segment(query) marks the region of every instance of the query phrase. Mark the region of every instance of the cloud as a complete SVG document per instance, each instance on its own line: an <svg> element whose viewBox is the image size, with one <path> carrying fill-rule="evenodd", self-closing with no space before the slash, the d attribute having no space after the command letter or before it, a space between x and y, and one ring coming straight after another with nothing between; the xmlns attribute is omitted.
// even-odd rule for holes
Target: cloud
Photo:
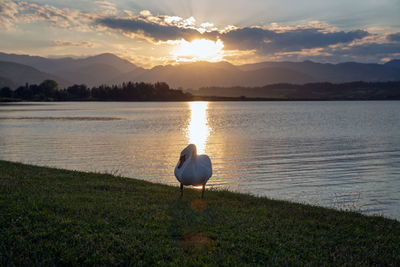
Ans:
<svg viewBox="0 0 400 267"><path fill-rule="evenodd" d="M105 32L116 32L131 37L144 39L154 44L158 44L158 49L162 44L170 48L180 42L198 39L219 40L223 43L225 55L224 60L252 61L271 60L293 60L318 59L333 62L353 60L362 61L378 61L383 59L399 57L400 51L400 32L388 33L379 28L366 30L358 29L344 31L326 24L316 21L303 25L279 25L275 22L265 26L256 26L240 27L232 25L216 27L213 23L202 21L198 23L194 17L183 18L178 16L160 15L154 15L148 10L143 10L137 13L131 10L119 10L115 4L108 0L92 0L92 11L86 12L78 9L61 8L48 4L38 4L27 1L7 0L0 0L0 28L9 29L15 29L19 24L40 22L39 27L43 27L43 24L70 30L70 32L90 32L103 40ZM73 42L56 40L52 44L53 48L76 47L92 48L96 46L89 42ZM118 37L114 40L107 41L117 43ZM86 36L82 36L81 40L85 40Z"/></svg>
<svg viewBox="0 0 400 267"><path fill-rule="evenodd" d="M7 29L11 28L20 23L33 23L39 21L43 21L53 26L81 31L89 31L90 23L97 14L83 13L75 8L74 10L66 8L62 9L47 4L43 5L22 1L2 0L0 3L0 29L2 26Z"/></svg>
<svg viewBox="0 0 400 267"><path fill-rule="evenodd" d="M52 46L60 48L69 47L80 47L91 48L95 46L93 43L85 41L79 42L75 42L65 41L55 40L54 42L53 40Z"/></svg>
<svg viewBox="0 0 400 267"><path fill-rule="evenodd" d="M206 38L212 40L216 40L218 33L217 29L212 22L204 22L197 26L195 17L184 18L177 16L159 15L155 16L148 10L141 10L138 15L135 15L131 12L124 11L124 13L128 15L128 17L121 17L111 16L101 17L95 20L95 24L100 26L119 31L124 34L130 36L143 38L152 42L162 42L182 40L190 41L197 38Z"/></svg>
<svg viewBox="0 0 400 267"><path fill-rule="evenodd" d="M142 37L150 40L154 42L165 41L174 41L183 39L189 41L197 38L215 40L220 39L228 50L254 50L261 54L272 54L278 52L300 51L305 49L309 49L328 46L343 43L348 43L369 36L369 32L362 30L357 30L346 32L337 30L317 24L305 26L291 27L277 27L276 23L272 29L257 27L246 27L240 28L234 27L219 31L210 23L202 23L199 28L195 26L195 20L189 20L174 16L152 16L148 10L140 12L140 16L127 18L115 18L111 17L101 18L95 22L105 27L123 32L124 34Z"/></svg>
<svg viewBox="0 0 400 267"><path fill-rule="evenodd" d="M20 12L19 12L22 19L29 22L44 21L52 25L64 28L68 28L76 30L87 28L87 23L89 22L89 18L77 10L72 10L67 8L63 9L60 9L50 5L40 5L32 3L24 2L19 2Z"/></svg>
<svg viewBox="0 0 400 267"><path fill-rule="evenodd" d="M388 38L388 40L395 42L400 42L400 32L397 33L389 34L387 38Z"/></svg>
<svg viewBox="0 0 400 267"><path fill-rule="evenodd" d="M319 62L339 63L342 62L354 61L368 63L374 63L385 60L386 61L400 57L400 43L384 43L370 42L368 43L362 43L351 45L342 44L340 45L335 45L323 48L305 49L298 51L275 53L267 60L282 61L296 61L311 60Z"/></svg>
<svg viewBox="0 0 400 267"><path fill-rule="evenodd" d="M96 3L103 14L112 15L114 15L118 13L118 10L115 3L110 2L106 0L96 0L95 3Z"/></svg>
<svg viewBox="0 0 400 267"><path fill-rule="evenodd" d="M107 27L111 29L118 30L128 35L132 34L136 36L140 36L144 38L149 39L156 42L161 41L177 40L184 39L189 41L198 38L202 36L200 32L194 29L190 28L185 28L173 25L164 25L160 23L156 23L139 18L100 18L96 20L96 24Z"/></svg>
<svg viewBox="0 0 400 267"><path fill-rule="evenodd" d="M332 51L330 51L333 55L364 56L376 56L392 54L399 54L400 52L400 43L364 43L366 44L362 44L343 48L341 48L327 49Z"/></svg>
<svg viewBox="0 0 400 267"><path fill-rule="evenodd" d="M3 0L1 1L0 2L0 28L10 28L14 24L17 19L16 15L18 14L18 6L14 1L8 0Z"/></svg>
<svg viewBox="0 0 400 267"><path fill-rule="evenodd" d="M110 29L116 30L128 35L146 39L152 42L168 42L172 44L178 41L190 41L194 39L207 39L215 41L220 40L224 43L225 56L223 60L232 60L236 62L249 61L251 57L259 60L305 60L310 59L328 62L335 62L352 60L361 61L379 61L383 58L395 58L400 50L400 46L396 43L400 38L400 34L396 33L387 36L383 34L372 34L365 30L357 29L346 32L322 23L314 22L307 25L287 26L280 26L276 23L271 24L269 28L256 26L252 27L239 27L231 26L219 31L212 23L203 23L196 27L195 20L189 20L178 17L162 16L154 16L148 11L143 11L137 16L122 18L107 17L98 19L96 23Z"/></svg>
<svg viewBox="0 0 400 267"><path fill-rule="evenodd" d="M228 49L251 50L255 49L262 54L271 54L277 52L300 51L304 49L309 49L321 47L325 47L341 43L349 43L357 39L361 39L369 35L368 31L358 30L348 32L340 31L327 31L322 28L299 28L282 31L283 30L273 30L256 27L248 27L246 28L239 28L223 33L220 37Z"/></svg>

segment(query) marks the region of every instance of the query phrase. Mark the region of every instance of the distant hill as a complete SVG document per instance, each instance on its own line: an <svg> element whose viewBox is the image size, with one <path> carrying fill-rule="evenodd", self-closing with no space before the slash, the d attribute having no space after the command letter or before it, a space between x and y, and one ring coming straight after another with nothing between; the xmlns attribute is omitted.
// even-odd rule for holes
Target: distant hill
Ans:
<svg viewBox="0 0 400 267"><path fill-rule="evenodd" d="M397 69L400 69L400 59L395 59L397 60L392 60L384 64L386 66Z"/></svg>
<svg viewBox="0 0 400 267"><path fill-rule="evenodd" d="M2 77L2 81L7 84L4 85L13 88L22 85L26 83L33 84L39 84L47 79L51 79L57 81L60 87L66 86L70 83L61 78L54 75L48 73L42 72L32 67L12 62L8 62L0 61L0 77Z"/></svg>
<svg viewBox="0 0 400 267"><path fill-rule="evenodd" d="M14 82L9 79L2 77L0 77L0 88L7 87L12 88L16 87L15 86Z"/></svg>
<svg viewBox="0 0 400 267"><path fill-rule="evenodd" d="M334 83L310 83L301 85L297 84L275 84L258 87L206 87L191 91L191 93L197 96L237 97L262 98L280 100L368 100L375 100L400 99L400 81L395 82L368 82Z"/></svg>
<svg viewBox="0 0 400 267"><path fill-rule="evenodd" d="M316 82L324 82L339 83L359 81L371 82L390 81L396 81L400 80L400 60L394 60L384 64L368 64L351 62L336 64L328 64L316 63L311 61L297 62L266 62L236 66L226 62L211 63L209 62L198 62L175 65L157 66L149 70L142 69L142 70L124 74L111 81L111 83L129 81L141 81L150 82L165 81L171 86L176 88L181 87L185 89L197 89L203 87L220 86L224 87L241 86L262 86L270 84L283 83L287 83L302 84Z"/></svg>
<svg viewBox="0 0 400 267"><path fill-rule="evenodd" d="M35 78L32 71L26 78L24 72L8 74L12 76L3 75L0 70L0 77L10 80L17 85L21 85L26 81L33 80L37 81L43 77L56 79L61 81L60 85L85 84L90 87L105 84L111 85L129 81L140 82L166 82L173 88L179 88L195 90L202 87L229 87L240 86L253 87L279 83L303 84L307 83L324 82L339 83L359 81L371 82L390 81L400 81L400 60L393 60L383 64L367 64L352 62L336 64L323 64L310 61L298 62L265 62L235 66L227 62L219 62L215 63L205 62L184 63L175 65L157 66L150 69L141 68L132 63L113 54L109 53L83 58L75 59L70 57L54 59L34 56L0 53L0 61L12 62L29 66L39 72Z"/></svg>
<svg viewBox="0 0 400 267"><path fill-rule="evenodd" d="M383 81L391 81L400 80L400 71L396 67L400 65L400 60L394 60L384 64L369 64L350 62L336 64L322 63L316 63L311 61L297 62L266 62L251 64L240 65L239 68L245 71L249 71L264 68L284 68L303 73L303 74L311 76L315 82L325 82L340 83L358 81L366 81L370 82ZM289 81L280 81L289 83Z"/></svg>
<svg viewBox="0 0 400 267"><path fill-rule="evenodd" d="M177 65L157 66L149 70L140 72L128 73L120 78L121 81L129 81L129 80L150 82L165 81L171 86L176 88L181 87L185 89L191 88L195 89L206 86L259 86L271 83L276 83L284 81L295 83L305 83L315 81L312 77L297 71L283 68L265 68L248 71L243 71L238 67L226 62L211 63L209 62L196 62Z"/></svg>
<svg viewBox="0 0 400 267"><path fill-rule="evenodd" d="M69 84L86 84L89 86L96 86L108 82L116 77L128 72L142 69L127 61L109 53L79 59L67 58L60 58L56 59L52 58L47 58L35 56L10 54L0 53L0 61L6 61L18 63L32 67L42 72L48 73L52 75L57 76L69 82Z"/></svg>
<svg viewBox="0 0 400 267"><path fill-rule="evenodd" d="M95 63L91 64L73 67L55 72L54 73L55 75L63 77L63 78L73 82L75 84L85 84L89 86L97 86L103 84L108 84L110 80L118 76L122 73L116 68L110 65L101 63L96 64Z"/></svg>

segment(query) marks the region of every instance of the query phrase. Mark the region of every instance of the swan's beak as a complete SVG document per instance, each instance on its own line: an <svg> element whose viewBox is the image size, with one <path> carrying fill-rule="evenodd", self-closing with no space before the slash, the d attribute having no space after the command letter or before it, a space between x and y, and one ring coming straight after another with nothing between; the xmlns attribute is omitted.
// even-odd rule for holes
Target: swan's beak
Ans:
<svg viewBox="0 0 400 267"><path fill-rule="evenodd" d="M183 155L182 157L181 155L179 162L178 169L182 167L182 166L185 161L185 155Z"/></svg>

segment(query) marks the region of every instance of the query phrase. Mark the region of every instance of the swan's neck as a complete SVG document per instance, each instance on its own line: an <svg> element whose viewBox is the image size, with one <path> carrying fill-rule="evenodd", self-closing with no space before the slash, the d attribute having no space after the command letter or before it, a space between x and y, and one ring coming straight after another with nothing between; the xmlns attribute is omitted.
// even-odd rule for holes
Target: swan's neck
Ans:
<svg viewBox="0 0 400 267"><path fill-rule="evenodd" d="M196 147L195 147L192 152L192 157L195 158L197 157L197 151Z"/></svg>

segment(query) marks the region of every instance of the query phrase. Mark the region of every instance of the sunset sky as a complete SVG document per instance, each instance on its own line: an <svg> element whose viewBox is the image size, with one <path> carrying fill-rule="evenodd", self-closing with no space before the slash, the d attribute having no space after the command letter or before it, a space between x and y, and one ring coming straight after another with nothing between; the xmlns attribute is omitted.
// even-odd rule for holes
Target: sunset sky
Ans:
<svg viewBox="0 0 400 267"><path fill-rule="evenodd" d="M400 57L400 0L302 0L282 0L278 1L258 0L196 0L122 0L118 1L94 0L17 1L9 0L0 0L0 52L46 56L86 56L109 52L125 58L140 66L151 67L156 65L199 60L218 61L222 60L237 64L265 61L298 61L309 60L333 63L347 61L370 62L383 62Z"/></svg>

